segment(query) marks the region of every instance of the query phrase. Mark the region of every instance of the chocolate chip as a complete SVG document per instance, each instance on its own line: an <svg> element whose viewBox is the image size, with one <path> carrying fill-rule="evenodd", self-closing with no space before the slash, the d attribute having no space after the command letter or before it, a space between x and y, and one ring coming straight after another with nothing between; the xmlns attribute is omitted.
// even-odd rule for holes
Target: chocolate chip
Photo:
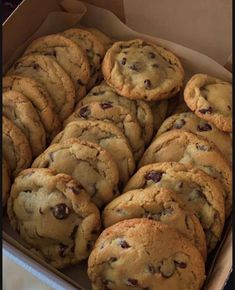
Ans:
<svg viewBox="0 0 235 290"><path fill-rule="evenodd" d="M141 68L141 63L140 62L136 62L132 64L128 67L132 70L138 72L140 72Z"/></svg>
<svg viewBox="0 0 235 290"><path fill-rule="evenodd" d="M124 65L126 64L127 59L125 57L121 60L121 64Z"/></svg>
<svg viewBox="0 0 235 290"><path fill-rule="evenodd" d="M39 213L42 214L43 214L43 212L41 208L39 208Z"/></svg>
<svg viewBox="0 0 235 290"><path fill-rule="evenodd" d="M78 225L76 225L73 229L72 233L71 233L70 237L73 241L75 239L75 235L76 235L78 229Z"/></svg>
<svg viewBox="0 0 235 290"><path fill-rule="evenodd" d="M196 148L201 151L210 151L211 149L211 147L203 144L196 144Z"/></svg>
<svg viewBox="0 0 235 290"><path fill-rule="evenodd" d="M126 284L126 285L131 286L137 286L138 284L138 280L132 278L128 278Z"/></svg>
<svg viewBox="0 0 235 290"><path fill-rule="evenodd" d="M70 209L68 208L66 204L62 203L61 204L57 204L53 209L53 214L56 219L64 219L68 217L70 213Z"/></svg>
<svg viewBox="0 0 235 290"><path fill-rule="evenodd" d="M112 263L116 261L117 261L117 257L111 257L109 260L110 263Z"/></svg>
<svg viewBox="0 0 235 290"><path fill-rule="evenodd" d="M230 111L231 110L231 106L228 105L227 107Z"/></svg>
<svg viewBox="0 0 235 290"><path fill-rule="evenodd" d="M93 246L93 242L92 241L88 241L87 244L86 249L87 251L91 251Z"/></svg>
<svg viewBox="0 0 235 290"><path fill-rule="evenodd" d="M200 123L197 127L198 131L208 131L212 130L212 128L210 124L206 123L202 124L200 126Z"/></svg>
<svg viewBox="0 0 235 290"><path fill-rule="evenodd" d="M85 84L80 80L82 79L78 79L77 82L78 85L84 86Z"/></svg>
<svg viewBox="0 0 235 290"><path fill-rule="evenodd" d="M201 109L199 111L200 113L205 114L211 114L212 112L212 107L207 107L209 108Z"/></svg>
<svg viewBox="0 0 235 290"><path fill-rule="evenodd" d="M144 80L144 84L146 89L151 89L152 84L150 80L149 79L145 79L147 80Z"/></svg>
<svg viewBox="0 0 235 290"><path fill-rule="evenodd" d="M178 267L182 269L185 269L187 266L188 265L184 262L182 262L174 261L176 265L176 267Z"/></svg>
<svg viewBox="0 0 235 290"><path fill-rule="evenodd" d="M33 63L33 69L38 70L40 67L37 63Z"/></svg>
<svg viewBox="0 0 235 290"><path fill-rule="evenodd" d="M79 115L84 118L87 118L89 116L90 112L89 106L84 106L86 107L82 107L79 111Z"/></svg>
<svg viewBox="0 0 235 290"><path fill-rule="evenodd" d="M106 109L111 108L114 106L109 102L104 102L100 104L100 107L105 110Z"/></svg>
<svg viewBox="0 0 235 290"><path fill-rule="evenodd" d="M178 120L174 123L173 128L177 129L181 129L186 123L184 119L179 119L181 120Z"/></svg>
<svg viewBox="0 0 235 290"><path fill-rule="evenodd" d="M68 246L61 243L59 245L60 249L59 250L59 254L61 257L65 257L65 252L68 247Z"/></svg>
<svg viewBox="0 0 235 290"><path fill-rule="evenodd" d="M145 175L145 179L147 180L151 180L156 183L157 183L161 180L163 173L164 172L151 171Z"/></svg>
<svg viewBox="0 0 235 290"><path fill-rule="evenodd" d="M156 271L155 267L151 264L149 264L148 267L148 269L151 274L155 274L156 272Z"/></svg>
<svg viewBox="0 0 235 290"><path fill-rule="evenodd" d="M126 241L122 240L120 242L120 246L124 249L130 248L130 246Z"/></svg>
<svg viewBox="0 0 235 290"><path fill-rule="evenodd" d="M153 59L154 58L156 57L155 53L151 52L148 53L149 58Z"/></svg>
<svg viewBox="0 0 235 290"><path fill-rule="evenodd" d="M152 64L152 67L159 68L159 66L156 62L155 64Z"/></svg>

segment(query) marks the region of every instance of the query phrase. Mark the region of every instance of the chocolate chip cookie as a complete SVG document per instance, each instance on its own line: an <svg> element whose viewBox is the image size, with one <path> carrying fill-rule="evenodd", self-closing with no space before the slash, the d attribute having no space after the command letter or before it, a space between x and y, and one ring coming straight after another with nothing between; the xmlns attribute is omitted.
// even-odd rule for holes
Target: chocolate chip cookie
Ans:
<svg viewBox="0 0 235 290"><path fill-rule="evenodd" d="M139 39L135 39L135 40L115 42L111 48L107 51L102 64L102 69L104 78L109 85L115 88L115 89L119 94L131 99L144 99L149 101L153 101L169 98L177 93L183 85L184 71L179 59L170 51L158 45Z"/></svg>
<svg viewBox="0 0 235 290"><path fill-rule="evenodd" d="M9 167L10 173L13 177L17 175L21 170L26 168L30 166L32 159L32 154L30 146L28 141L26 137L22 131L11 121L2 115L2 143L3 155Z"/></svg>
<svg viewBox="0 0 235 290"><path fill-rule="evenodd" d="M8 91L3 93L2 97L3 107L3 115L9 119L24 133L28 140L31 147L33 157L37 156L45 149L46 145L46 134L43 126L41 122L38 114L31 102L22 94L16 91Z"/></svg>
<svg viewBox="0 0 235 290"><path fill-rule="evenodd" d="M140 125L142 130L142 134L146 145L149 143L152 137L153 131L153 115L150 106L145 102L140 100L134 101L136 100L130 100L121 96L116 93L114 89L105 84L101 84L103 85L96 86L88 93L86 97L81 100L78 104L76 108L86 105L89 103L98 101L101 102L109 103L122 106L129 110L133 116L135 116Z"/></svg>
<svg viewBox="0 0 235 290"><path fill-rule="evenodd" d="M103 212L103 223L106 228L120 221L135 218L147 218L159 221L162 223L167 224L179 231L184 236L190 240L200 252L206 261L206 244L205 235L198 219L192 212L185 211L180 200L174 192L163 188L153 187L154 186L143 189L138 189L129 191L116 198L106 206Z"/></svg>
<svg viewBox="0 0 235 290"><path fill-rule="evenodd" d="M73 82L67 74L57 62L53 58L46 56L38 54L31 54L26 56L25 56L16 61L12 68L8 71L7 75L18 75L33 78L46 88L54 102L54 108L56 112L59 116L62 121L69 116L72 112L74 108L75 100L75 88Z"/></svg>
<svg viewBox="0 0 235 290"><path fill-rule="evenodd" d="M61 143L51 145L33 162L32 167L43 168L50 168L55 170L59 173L64 173L70 175L78 181L90 195L93 202L99 207L101 207L106 204L119 194L118 189L119 175L117 166L109 153L97 144L86 141L83 141L75 138L73 139L68 139Z"/></svg>
<svg viewBox="0 0 235 290"><path fill-rule="evenodd" d="M182 129L203 137L208 140L214 143L230 164L232 160L232 140L229 134L218 129L216 126L209 122L199 118L191 112L186 112L184 113L176 114L171 116L165 120L159 129L155 137L155 139L161 134L174 129Z"/></svg>
<svg viewBox="0 0 235 290"><path fill-rule="evenodd" d="M100 231L100 220L99 211L95 205L91 202L88 194L78 182L68 175L64 174L56 174L56 172L50 169L39 168L32 168L22 171L13 183L8 203L8 215L12 226L20 235L24 242L26 242L31 250L42 258L48 263L57 268L62 268L80 261L87 258Z"/></svg>
<svg viewBox="0 0 235 290"><path fill-rule="evenodd" d="M49 94L44 87L34 80L30 78L23 77L14 75L10 76L3 77L2 84L3 93L4 92L11 90L21 93L30 100L36 110L45 129L47 135L47 139L50 140L58 133L61 127L61 123L57 115L53 109L54 105L52 100Z"/></svg>
<svg viewBox="0 0 235 290"><path fill-rule="evenodd" d="M5 206L7 202L11 185L10 178L10 172L9 167L4 157L2 159L2 207L6 207Z"/></svg>
<svg viewBox="0 0 235 290"><path fill-rule="evenodd" d="M81 119L90 120L100 120L112 123L118 127L126 137L128 140L132 149L135 160L139 160L143 153L144 149L144 142L141 128L137 120L133 114L129 110L122 106L109 102L104 102L93 102L76 109L73 114L64 121L64 126L66 126L69 122L74 121Z"/></svg>
<svg viewBox="0 0 235 290"><path fill-rule="evenodd" d="M35 53L45 55L51 57L58 62L58 63L71 78L74 84L76 92L76 101L80 100L85 95L86 91L86 86L89 80L90 76L90 68L88 60L82 48L75 43L69 39L59 34L54 34L50 35L44 36L33 41L25 51L24 55Z"/></svg>
<svg viewBox="0 0 235 290"><path fill-rule="evenodd" d="M186 85L184 92L184 97L185 101L191 110L198 116L203 119L212 123L221 130L227 132L232 132L232 87L231 83L226 82L214 77L204 74L196 74L190 79Z"/></svg>
<svg viewBox="0 0 235 290"><path fill-rule="evenodd" d="M105 34L101 31L95 28L91 27L86 27L83 29L87 30L97 37L104 47L106 52L112 45L113 43L113 40L111 39Z"/></svg>
<svg viewBox="0 0 235 290"><path fill-rule="evenodd" d="M205 271L203 258L198 250L193 244L172 228L159 222L142 218L144 219L134 219L122 221L104 230L99 237L91 254L88 260L88 275L92 284L92 289L100 290L109 289L118 290L139 289L166 290L170 289L175 290L200 290L205 278Z"/></svg>
<svg viewBox="0 0 235 290"><path fill-rule="evenodd" d="M96 82L97 78L99 74L100 67L106 50L101 41L92 33L87 30L77 28L73 28L67 30L62 33L63 36L73 41L78 45L80 46L82 50L86 53L90 66L90 79L87 85L87 89L89 90Z"/></svg>
<svg viewBox="0 0 235 290"><path fill-rule="evenodd" d="M157 163L144 166L138 170L128 182L124 190L126 192L135 189L150 187L155 186L159 188L165 188L174 191L183 204L184 208L193 212L197 216L200 221L206 236L208 252L212 251L220 239L224 224L224 207L223 190L222 186L211 177L202 171L202 170L174 162L166 162L162 163Z"/></svg>
<svg viewBox="0 0 235 290"><path fill-rule="evenodd" d="M165 133L156 138L145 152L139 164L139 167L148 164L158 162L174 161L186 164L190 164L202 170L222 184L224 191L223 191L225 202L225 206L226 218L230 215L232 207L232 191L231 187L232 183L232 175L230 166L216 147L210 142L199 136L180 129L179 130L175 129Z"/></svg>
<svg viewBox="0 0 235 290"><path fill-rule="evenodd" d="M120 183L120 189L128 181L129 177L133 174L135 167L135 163L133 155L129 144L127 140L120 130L120 129L111 123L109 123L102 121L94 121L82 120L69 123L62 132L61 132L53 139L52 144L61 142L69 138L77 138L88 141L93 142L98 144L109 152L116 163L118 167L119 171Z"/></svg>

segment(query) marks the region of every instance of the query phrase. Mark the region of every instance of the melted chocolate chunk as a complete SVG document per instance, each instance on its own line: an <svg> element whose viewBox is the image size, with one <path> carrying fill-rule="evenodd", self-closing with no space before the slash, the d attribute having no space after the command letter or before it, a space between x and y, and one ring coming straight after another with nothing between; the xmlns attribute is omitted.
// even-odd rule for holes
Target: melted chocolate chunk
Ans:
<svg viewBox="0 0 235 290"><path fill-rule="evenodd" d="M147 180L151 180L156 183L157 183L161 180L163 173L164 172L151 171L150 172L146 174L145 179Z"/></svg>
<svg viewBox="0 0 235 290"><path fill-rule="evenodd" d="M200 113L205 114L211 114L213 110L212 111L212 107L207 107L209 108L201 109L199 111Z"/></svg>
<svg viewBox="0 0 235 290"><path fill-rule="evenodd" d="M79 115L84 118L87 118L89 116L90 112L89 106L84 106L86 107L82 107L79 111Z"/></svg>
<svg viewBox="0 0 235 290"><path fill-rule="evenodd" d="M53 209L53 214L56 219L65 219L69 216L70 212L70 210L67 206L66 204L62 203L61 204L57 204Z"/></svg>
<svg viewBox="0 0 235 290"><path fill-rule="evenodd" d="M100 104L100 107L105 110L106 109L111 108L114 106L109 102L104 102Z"/></svg>
<svg viewBox="0 0 235 290"><path fill-rule="evenodd" d="M181 120L177 120L174 124L173 128L177 129L181 129L186 123L184 119L179 119Z"/></svg>
<svg viewBox="0 0 235 290"><path fill-rule="evenodd" d="M182 262L174 261L176 266L177 267L183 269L185 269L187 266L188 265L184 262Z"/></svg>
<svg viewBox="0 0 235 290"><path fill-rule="evenodd" d="M137 286L138 284L138 280L132 278L128 278L126 284L126 285L131 286Z"/></svg>
<svg viewBox="0 0 235 290"><path fill-rule="evenodd" d="M211 149L211 147L206 145L200 144L196 144L196 148L201 151L210 151Z"/></svg>
<svg viewBox="0 0 235 290"><path fill-rule="evenodd" d="M159 66L156 62L155 64L152 64L152 67L159 68Z"/></svg>
<svg viewBox="0 0 235 290"><path fill-rule="evenodd" d="M78 85L84 86L84 83L80 80L82 79L78 79L77 82Z"/></svg>
<svg viewBox="0 0 235 290"><path fill-rule="evenodd" d="M151 81L148 79L147 79L144 81L144 85L146 89L151 89L152 85Z"/></svg>
<svg viewBox="0 0 235 290"><path fill-rule="evenodd" d="M33 64L33 69L38 70L40 69L40 66L36 63Z"/></svg>
<svg viewBox="0 0 235 290"><path fill-rule="evenodd" d="M156 54L152 52L149 52L148 54L149 58L151 58L152 59L156 57Z"/></svg>
<svg viewBox="0 0 235 290"><path fill-rule="evenodd" d="M141 63L140 62L136 62L132 64L129 66L130 69L134 71L139 72L141 71Z"/></svg>
<svg viewBox="0 0 235 290"><path fill-rule="evenodd" d="M148 269L151 274L155 274L156 272L156 271L155 267L151 264L149 264L148 267Z"/></svg>
<svg viewBox="0 0 235 290"><path fill-rule="evenodd" d="M75 239L75 235L76 235L78 229L78 225L76 225L73 229L72 233L71 233L70 237L73 241Z"/></svg>
<svg viewBox="0 0 235 290"><path fill-rule="evenodd" d="M112 263L118 260L117 257L111 257L109 260L110 263Z"/></svg>
<svg viewBox="0 0 235 290"><path fill-rule="evenodd" d="M126 64L127 59L125 57L121 60L121 64L124 65Z"/></svg>
<svg viewBox="0 0 235 290"><path fill-rule="evenodd" d="M202 124L200 126L200 123L197 127L198 131L208 131L212 130L212 128L210 124L206 123Z"/></svg>
<svg viewBox="0 0 235 290"><path fill-rule="evenodd" d="M65 257L65 252L68 247L68 246L61 243L59 245L60 249L59 250L59 254L61 257Z"/></svg>
<svg viewBox="0 0 235 290"><path fill-rule="evenodd" d="M122 240L120 242L120 246L124 249L130 248L130 246L126 241Z"/></svg>

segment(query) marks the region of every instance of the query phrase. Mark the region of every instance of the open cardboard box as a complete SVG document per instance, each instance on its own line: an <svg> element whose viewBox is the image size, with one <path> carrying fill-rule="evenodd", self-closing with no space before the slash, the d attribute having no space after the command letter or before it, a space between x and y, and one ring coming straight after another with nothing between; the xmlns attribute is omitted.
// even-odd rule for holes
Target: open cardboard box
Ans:
<svg viewBox="0 0 235 290"><path fill-rule="evenodd" d="M207 73L229 81L232 79L231 73L220 64L202 54L172 42L163 39L151 37L146 34L141 34L136 32L125 25L121 21L140 28L142 32L160 35L162 33L154 23L157 19L157 13L154 13L160 4L150 0L146 4L139 0L134 1L128 0L117 0L113 1L107 0L92 0L86 1L86 6L75 0L51 0L47 1L29 0L25 0L11 16L5 22L3 26L3 73L7 70L12 63L19 57L28 43L33 39L39 36L62 31L64 29L78 25L78 19L81 25L95 27L101 30L111 37L118 39L129 39L139 37L156 42L163 46L170 49L178 55L182 61L186 71L186 81L193 73L202 72ZM52 288L57 290L62 289L91 289L86 274L86 261L78 265L67 268L62 271L58 271L39 259L23 246L16 233L12 230L6 217L4 217L3 224L3 253L15 262L36 276L46 284ZM210 257L207 269L207 278L204 289L211 290L219 290L223 289L225 285L232 268L232 233L231 222L227 221L221 242L214 253L213 257ZM230 44L231 34L227 35L230 31L227 31L226 40L221 44L217 45L220 38L214 40L218 47L215 53L214 49L215 45L208 45L200 48L201 51L213 56L218 61L224 65L231 49ZM181 43L185 44L185 39L180 38L181 31L177 30L175 34ZM209 5L211 0L203 1L203 5ZM133 15L144 15L136 20ZM224 34L226 27L219 31ZM228 21L222 16L222 22ZM89 4L94 4L102 8L95 7ZM218 21L218 19L214 19L213 23ZM227 63L228 69L231 63ZM153 25L148 28L149 23ZM206 31L202 30L205 36ZM173 0L168 4L173 4ZM107 11L101 8L111 10ZM148 16L148 22L145 21ZM223 2L218 0L217 3Z"/></svg>

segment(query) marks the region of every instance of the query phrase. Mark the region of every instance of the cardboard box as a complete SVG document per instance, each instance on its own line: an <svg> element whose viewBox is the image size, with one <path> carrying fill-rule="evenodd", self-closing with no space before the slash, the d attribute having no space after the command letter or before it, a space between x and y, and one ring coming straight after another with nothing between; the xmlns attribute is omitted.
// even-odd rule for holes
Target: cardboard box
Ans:
<svg viewBox="0 0 235 290"><path fill-rule="evenodd" d="M153 23L152 26L151 34L155 36L162 35L157 26L153 29L155 13L147 13L146 9L154 11L158 8L156 2L149 0L148 5L140 1L123 0L117 1L101 0L85 1L107 9L113 12L112 13L88 4L84 5L75 0L53 0L47 1L29 0L25 0L11 16L5 22L3 26L3 73L20 56L24 49L31 40L39 36L61 31L69 27L76 26L82 16L81 24L85 26L92 26L102 30L110 36L117 39L129 39L137 37L145 38L169 48L179 56L186 70L186 80L195 72L203 72L214 75L223 79L231 81L231 74L217 62L202 54L172 42L159 38L155 38L145 34L140 34L129 28L121 22L121 20L133 26L141 27L141 32L148 33L149 25L146 21L147 14L149 23ZM12 231L6 218L4 218L3 227L3 253L44 282L53 289L91 289L86 274L86 261L80 264L61 271L56 270L35 256L24 247L20 241L16 233ZM210 262L210 267L208 270L208 277L204 288L210 290L222 290L232 268L232 234L231 225L228 221L225 227L223 238L217 250L215 257ZM220 61L227 59L231 50L230 47L231 34L228 28L227 41L220 42L216 42L217 48L216 55ZM181 32L175 28L178 36L179 43L184 43L184 38L180 39ZM229 21L225 19L226 15L220 15L224 20L225 28L221 30L226 32L226 25ZM140 15L143 8L143 19L139 16L137 21L135 20L133 14ZM201 2L209 4L210 1L204 1L200 0ZM212 45L213 54L216 46ZM175 3L179 1L171 1L171 4ZM195 38L199 35L195 33ZM216 22L217 20L210 19Z"/></svg>

